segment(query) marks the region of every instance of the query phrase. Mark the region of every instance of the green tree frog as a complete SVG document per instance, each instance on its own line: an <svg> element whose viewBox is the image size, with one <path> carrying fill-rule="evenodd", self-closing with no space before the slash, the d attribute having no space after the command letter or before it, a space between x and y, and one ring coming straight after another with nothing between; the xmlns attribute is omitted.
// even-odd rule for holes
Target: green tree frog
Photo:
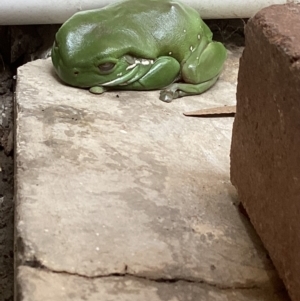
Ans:
<svg viewBox="0 0 300 301"><path fill-rule="evenodd" d="M99 9L89 10L76 13L61 26L57 33L52 50L52 61L56 72L62 81L72 86L87 88L93 93L102 93L108 90L161 90L160 99L166 102L170 102L174 99L182 96L199 94L205 91L215 84L221 72L227 53L225 48L221 43L212 41L212 34L210 30L200 17L196 10L180 2L167 0L125 0Z"/></svg>

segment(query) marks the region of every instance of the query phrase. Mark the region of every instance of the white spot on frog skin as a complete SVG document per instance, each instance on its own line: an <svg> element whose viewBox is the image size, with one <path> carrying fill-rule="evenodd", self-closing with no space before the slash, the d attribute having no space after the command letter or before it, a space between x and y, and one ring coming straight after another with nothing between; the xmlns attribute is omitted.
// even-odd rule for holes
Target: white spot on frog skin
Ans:
<svg viewBox="0 0 300 301"><path fill-rule="evenodd" d="M145 59L142 59L141 64L144 65L149 65L150 63L150 61Z"/></svg>
<svg viewBox="0 0 300 301"><path fill-rule="evenodd" d="M122 76L122 73L118 73L117 76Z"/></svg>
<svg viewBox="0 0 300 301"><path fill-rule="evenodd" d="M186 33L186 30L184 28L183 32Z"/></svg>
<svg viewBox="0 0 300 301"><path fill-rule="evenodd" d="M172 55L172 52L169 52L169 55Z"/></svg>
<svg viewBox="0 0 300 301"><path fill-rule="evenodd" d="M152 60L143 59L141 60L135 59L135 63L131 65L130 65L125 69L128 70L135 68L138 64L145 65L153 64L155 62Z"/></svg>
<svg viewBox="0 0 300 301"><path fill-rule="evenodd" d="M193 46L190 46L190 51L193 52L194 52L195 48L194 50Z"/></svg>
<svg viewBox="0 0 300 301"><path fill-rule="evenodd" d="M135 64L129 65L126 69L126 70L130 70L134 68L135 66L136 68L137 63L133 63Z"/></svg>
<svg viewBox="0 0 300 301"><path fill-rule="evenodd" d="M198 39L199 41L201 37L199 33L197 37Z"/></svg>
<svg viewBox="0 0 300 301"><path fill-rule="evenodd" d="M199 58L200 57L195 58L198 60Z"/></svg>

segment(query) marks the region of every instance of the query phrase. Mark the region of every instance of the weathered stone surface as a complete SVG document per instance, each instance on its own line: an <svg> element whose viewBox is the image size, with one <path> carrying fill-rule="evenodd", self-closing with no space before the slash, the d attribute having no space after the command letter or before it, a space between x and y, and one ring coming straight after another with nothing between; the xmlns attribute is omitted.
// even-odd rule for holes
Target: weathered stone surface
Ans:
<svg viewBox="0 0 300 301"><path fill-rule="evenodd" d="M239 52L235 51L230 54L223 77L214 88L201 96L178 99L169 105L158 100L159 92L112 92L99 96L91 94L87 91L63 86L54 76L50 60L36 61L21 67L18 72L18 81L16 99L16 227L18 291L24 300L46 300L34 295L36 290L43 294L42 288L48 286L49 298L56 288L72 274L80 279L75 282L94 282L96 290L102 291L103 278L117 276L122 294L123 283L130 276L147 279L151 291L156 289L157 281L169 282L182 280L185 284L181 287L208 287L212 295L211 300L228 300L225 290L242 295L245 291L244 300L258 300L257 293L262 300L274 301L274 294L281 300L287 300L277 293L282 287L275 270L247 219L234 206L236 196L229 180L229 151L233 118L213 119L187 118L181 113L211 106L230 105L234 103ZM138 300L189 300L185 294L177 292L178 297L173 299L161 296ZM119 300L117 295L109 298L88 296L86 300ZM77 290L77 284L66 286L69 297ZM42 287L38 277L46 277Z"/></svg>
<svg viewBox="0 0 300 301"><path fill-rule="evenodd" d="M33 269L29 267L21 267L18 274L19 293L18 300L31 301L65 301L80 300L97 301L101 300L122 301L224 301L279 301L286 300L284 294L275 294L270 291L268 296L260 289L226 289L218 288L202 283L196 283L179 280L174 282L153 281L132 276L121 277L113 276L109 277L91 278L91 279L74 275L52 273L42 270Z"/></svg>
<svg viewBox="0 0 300 301"><path fill-rule="evenodd" d="M292 5L272 6L261 11L246 26L246 46L240 62L237 92L237 112L234 124L231 153L231 179L238 191L239 196L255 227L271 256L291 295L292 299L296 301L300 301L300 237L299 233L300 209L300 154L299 150L300 142L300 5Z"/></svg>

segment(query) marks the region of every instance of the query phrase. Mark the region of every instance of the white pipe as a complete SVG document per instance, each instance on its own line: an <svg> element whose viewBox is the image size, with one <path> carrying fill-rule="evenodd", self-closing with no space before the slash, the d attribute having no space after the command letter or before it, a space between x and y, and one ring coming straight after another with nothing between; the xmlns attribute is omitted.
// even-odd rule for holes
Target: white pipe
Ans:
<svg viewBox="0 0 300 301"><path fill-rule="evenodd" d="M117 2L117 0L2 0L0 3L0 25L42 24L53 24L62 23L76 12L83 10L98 8L102 7L110 3ZM180 1L188 4L198 10L203 19L247 18L251 17L262 8L274 4L283 4L291 2L300 3L300 0L182 0Z"/></svg>

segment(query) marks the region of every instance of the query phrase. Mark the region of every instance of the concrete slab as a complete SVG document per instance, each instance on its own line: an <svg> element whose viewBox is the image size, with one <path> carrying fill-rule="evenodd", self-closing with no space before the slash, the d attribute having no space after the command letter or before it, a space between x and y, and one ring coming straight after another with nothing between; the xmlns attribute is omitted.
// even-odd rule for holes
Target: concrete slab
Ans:
<svg viewBox="0 0 300 301"><path fill-rule="evenodd" d="M61 85L54 75L50 60L33 62L19 68L16 101L16 231L18 300L79 300L80 292L85 292L86 300L99 300L99 295L105 300L155 300L232 300L226 291L243 296L235 300L288 300L279 295L282 285L262 245L246 218L238 212L236 194L229 181L229 156L231 133L233 118L206 119L186 117L181 113L211 106L234 105L238 64L241 49L232 49L221 79L213 89L203 95L176 100L169 105L158 100L159 92L111 92L100 96L92 95L87 91ZM129 288L137 293L130 299L124 283L130 283ZM87 286L95 288L96 294L86 294ZM58 291L57 287L65 287L65 292ZM162 289L161 295L156 292Z"/></svg>

